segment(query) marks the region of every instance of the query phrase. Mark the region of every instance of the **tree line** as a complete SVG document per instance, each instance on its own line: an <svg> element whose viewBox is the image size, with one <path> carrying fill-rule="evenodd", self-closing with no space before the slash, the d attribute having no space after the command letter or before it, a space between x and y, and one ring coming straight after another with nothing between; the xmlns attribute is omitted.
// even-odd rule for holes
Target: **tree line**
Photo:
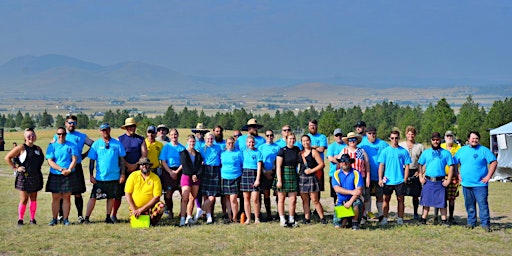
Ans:
<svg viewBox="0 0 512 256"><path fill-rule="evenodd" d="M364 109L359 106L354 106L350 108L333 108L330 104L325 108L318 110L311 106L305 110L296 112L289 110L276 110L273 116L268 113L257 115L247 111L243 108L224 113L218 112L214 115L207 116L203 110L185 108L181 111L176 111L172 105L168 107L164 114L150 117L140 113L133 116L140 124L138 128L140 134L145 134L145 128L149 125L164 124L168 127L185 128L194 128L199 121L209 128L219 125L228 130L241 129L250 118L256 118L259 124L265 125L263 129L279 130L284 124L289 124L293 129L301 131L307 127L309 119L317 119L319 123L319 132L330 136L335 128L341 128L344 134L354 130L353 126L357 121L362 120L369 126L376 126L379 139L386 139L392 129L397 128L403 132L408 125L415 126L418 132L417 141L428 142L432 132L437 131L443 133L448 130L454 131L459 139L465 141L467 134L473 130L481 131L481 144L489 145L489 129L495 128L512 121L512 100L508 98L494 102L488 112L469 95L457 115L445 99L441 99L435 104L430 103L426 108L419 106L400 106L392 102L386 101ZM63 124L65 117L59 114L55 118L45 110L45 112L32 115L28 113L22 114L20 110L16 114L0 115L0 127L41 128L54 127ZM114 127L123 126L125 118L130 117L129 111L117 109L116 111L108 110L101 120L96 120L93 116L82 113L77 113L78 123L78 129L93 129L99 127L100 123L107 122Z"/></svg>

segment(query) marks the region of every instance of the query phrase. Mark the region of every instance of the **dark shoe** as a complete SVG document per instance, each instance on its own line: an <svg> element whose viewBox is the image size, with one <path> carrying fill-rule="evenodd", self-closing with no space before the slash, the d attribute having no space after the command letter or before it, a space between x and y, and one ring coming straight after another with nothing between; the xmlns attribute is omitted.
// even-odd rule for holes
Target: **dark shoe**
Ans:
<svg viewBox="0 0 512 256"><path fill-rule="evenodd" d="M33 225L37 225L37 221L34 219L32 220L30 220L29 224Z"/></svg>
<svg viewBox="0 0 512 256"><path fill-rule="evenodd" d="M57 219L59 223L62 223L63 221L63 216L58 216Z"/></svg>
<svg viewBox="0 0 512 256"><path fill-rule="evenodd" d="M418 214L414 214L413 217L414 220L420 220L421 218Z"/></svg>
<svg viewBox="0 0 512 256"><path fill-rule="evenodd" d="M422 225L426 225L427 223L427 219L423 218L422 217L420 222Z"/></svg>
<svg viewBox="0 0 512 256"><path fill-rule="evenodd" d="M48 224L48 226L52 226L57 225L59 221L57 220L59 219L52 219Z"/></svg>
<svg viewBox="0 0 512 256"><path fill-rule="evenodd" d="M328 220L326 218L322 218L324 219L321 219L321 224L326 225L328 224Z"/></svg>
<svg viewBox="0 0 512 256"><path fill-rule="evenodd" d="M457 222L453 219L455 218L451 217L449 219L449 223L452 225L457 225Z"/></svg>
<svg viewBox="0 0 512 256"><path fill-rule="evenodd" d="M287 225L288 227L293 228L297 227L300 225L296 222L298 221L294 221L293 223L288 222Z"/></svg>
<svg viewBox="0 0 512 256"><path fill-rule="evenodd" d="M484 226L483 229L487 232L492 232L492 229L490 227L486 226Z"/></svg>
<svg viewBox="0 0 512 256"><path fill-rule="evenodd" d="M359 229L359 224L357 223L353 223L352 226L352 230L359 230L360 228Z"/></svg>
<svg viewBox="0 0 512 256"><path fill-rule="evenodd" d="M112 219L111 217L106 217L105 222L107 224L114 224L115 223Z"/></svg>
<svg viewBox="0 0 512 256"><path fill-rule="evenodd" d="M112 224L119 222L118 221L116 216L110 216L110 220L112 221Z"/></svg>
<svg viewBox="0 0 512 256"><path fill-rule="evenodd" d="M23 226L24 225L24 221L22 220L18 220L17 225L19 226Z"/></svg>
<svg viewBox="0 0 512 256"><path fill-rule="evenodd" d="M89 217L85 217L84 222L83 220L83 224L87 225L91 223L90 222Z"/></svg>
<svg viewBox="0 0 512 256"><path fill-rule="evenodd" d="M71 224L68 219L64 219L63 221L63 225L65 226L69 226Z"/></svg>
<svg viewBox="0 0 512 256"><path fill-rule="evenodd" d="M441 226L446 226L446 227L450 226L447 220L442 220L441 222Z"/></svg>
<svg viewBox="0 0 512 256"><path fill-rule="evenodd" d="M317 211L315 210L317 209L315 209L312 214L313 215L319 217L319 215Z"/></svg>
<svg viewBox="0 0 512 256"><path fill-rule="evenodd" d="M311 221L308 219L303 219L302 223L306 225L309 224L311 224Z"/></svg>
<svg viewBox="0 0 512 256"><path fill-rule="evenodd" d="M439 216L434 216L434 220L433 224L436 225L440 224L439 223Z"/></svg>
<svg viewBox="0 0 512 256"><path fill-rule="evenodd" d="M78 222L79 224L83 224L85 220L83 216L79 216L78 218Z"/></svg>
<svg viewBox="0 0 512 256"><path fill-rule="evenodd" d="M468 223L465 227L468 229L474 229L474 226L469 224Z"/></svg>

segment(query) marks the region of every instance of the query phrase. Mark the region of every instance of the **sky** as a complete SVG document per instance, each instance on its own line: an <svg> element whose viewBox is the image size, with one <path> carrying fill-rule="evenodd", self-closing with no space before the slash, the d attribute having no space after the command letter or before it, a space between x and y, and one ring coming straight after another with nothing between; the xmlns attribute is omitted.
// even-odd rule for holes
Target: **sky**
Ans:
<svg viewBox="0 0 512 256"><path fill-rule="evenodd" d="M117 0L101 1L6 0L0 2L0 65L18 56L31 55L60 54L104 65L111 65L126 61L138 61L163 66L187 75L218 77L276 77L294 79L318 79L332 77L385 77L431 79L468 79L512 82L512 1L505 0L469 1L433 0L426 1L404 0L369 1L337 0L303 1L247 1L185 1L163 0L143 1Z"/></svg>

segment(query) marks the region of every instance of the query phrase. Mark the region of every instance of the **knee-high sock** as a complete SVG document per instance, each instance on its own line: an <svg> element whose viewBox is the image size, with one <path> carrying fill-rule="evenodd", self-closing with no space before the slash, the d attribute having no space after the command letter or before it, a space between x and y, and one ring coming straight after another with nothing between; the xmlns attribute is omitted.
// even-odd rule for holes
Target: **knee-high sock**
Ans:
<svg viewBox="0 0 512 256"><path fill-rule="evenodd" d="M37 210L37 201L30 201L30 219L33 220L35 219L35 215Z"/></svg>
<svg viewBox="0 0 512 256"><path fill-rule="evenodd" d="M454 210L455 204L450 204L449 207L449 217L452 218L453 218L454 214Z"/></svg>
<svg viewBox="0 0 512 256"><path fill-rule="evenodd" d="M80 195L80 197L75 197L75 205L77 210L78 216L83 216L83 199Z"/></svg>
<svg viewBox="0 0 512 256"><path fill-rule="evenodd" d="M19 219L19 220L23 220L24 219L24 215L27 207L26 204L24 204L20 203L18 207Z"/></svg>
<svg viewBox="0 0 512 256"><path fill-rule="evenodd" d="M117 218L117 213L119 208L121 204L121 199L114 199L113 209L112 214L112 216L116 216Z"/></svg>
<svg viewBox="0 0 512 256"><path fill-rule="evenodd" d="M59 210L59 216L63 216L63 199L60 199L59 204L60 205Z"/></svg>
<svg viewBox="0 0 512 256"><path fill-rule="evenodd" d="M419 198L413 197L413 211L416 216L418 212L419 202Z"/></svg>
<svg viewBox="0 0 512 256"><path fill-rule="evenodd" d="M266 211L269 216L267 216L268 218L271 214L271 202L270 198L264 198L264 202L265 208Z"/></svg>
<svg viewBox="0 0 512 256"><path fill-rule="evenodd" d="M376 206L377 205L378 214L379 218L381 216L383 216L383 203L381 202L377 202Z"/></svg>

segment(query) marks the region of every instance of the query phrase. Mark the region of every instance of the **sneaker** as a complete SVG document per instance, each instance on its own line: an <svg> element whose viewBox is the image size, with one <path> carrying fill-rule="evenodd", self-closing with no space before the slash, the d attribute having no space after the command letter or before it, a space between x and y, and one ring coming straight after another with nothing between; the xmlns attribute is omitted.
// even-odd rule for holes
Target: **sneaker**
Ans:
<svg viewBox="0 0 512 256"><path fill-rule="evenodd" d="M189 225L189 226L195 223L194 222L194 221L192 217L188 216L185 221L185 225Z"/></svg>
<svg viewBox="0 0 512 256"><path fill-rule="evenodd" d="M33 225L37 225L37 221L34 219L32 220L30 220L29 224Z"/></svg>
<svg viewBox="0 0 512 256"><path fill-rule="evenodd" d="M442 220L441 222L441 226L450 226L447 220Z"/></svg>
<svg viewBox="0 0 512 256"><path fill-rule="evenodd" d="M209 225L213 224L213 220L211 216L207 218L207 220L206 224Z"/></svg>
<svg viewBox="0 0 512 256"><path fill-rule="evenodd" d="M180 219L179 227L181 227L185 226L185 219Z"/></svg>
<svg viewBox="0 0 512 256"><path fill-rule="evenodd" d="M294 228L299 226L298 222L296 221L292 222L294 223L288 223L288 227Z"/></svg>
<svg viewBox="0 0 512 256"><path fill-rule="evenodd" d="M378 217L378 221L381 222L384 218L384 216L382 215Z"/></svg>
<svg viewBox="0 0 512 256"><path fill-rule="evenodd" d="M106 217L105 222L107 224L114 224L115 223L113 219L111 218L113 217Z"/></svg>
<svg viewBox="0 0 512 256"><path fill-rule="evenodd" d="M23 226L24 225L24 221L20 219L19 221L18 219L17 225L19 226Z"/></svg>
<svg viewBox="0 0 512 256"><path fill-rule="evenodd" d="M87 225L90 224L90 220L87 218L85 218L83 222L83 224Z"/></svg>
<svg viewBox="0 0 512 256"><path fill-rule="evenodd" d="M450 225L457 225L457 223L452 216L451 218L450 216L449 221Z"/></svg>
<svg viewBox="0 0 512 256"><path fill-rule="evenodd" d="M68 219L64 219L63 222L64 226L69 226L70 224L69 220Z"/></svg>
<svg viewBox="0 0 512 256"><path fill-rule="evenodd" d="M197 208L196 214L193 220L195 223L204 213L204 212L200 207L198 210Z"/></svg>
<svg viewBox="0 0 512 256"><path fill-rule="evenodd" d="M85 220L83 216L79 216L78 218L78 222L79 224L83 224Z"/></svg>
<svg viewBox="0 0 512 256"><path fill-rule="evenodd" d="M368 218L372 219L376 218L375 214L372 212L368 212L367 215Z"/></svg>
<svg viewBox="0 0 512 256"><path fill-rule="evenodd" d="M328 224L328 220L324 217L325 218L321 219L321 224L326 225Z"/></svg>
<svg viewBox="0 0 512 256"><path fill-rule="evenodd" d="M112 225L113 224L118 222L118 220L116 216L110 216L110 220L112 221Z"/></svg>
<svg viewBox="0 0 512 256"><path fill-rule="evenodd" d="M303 219L302 224L309 225L307 224L311 224L311 221L308 219Z"/></svg>
<svg viewBox="0 0 512 256"><path fill-rule="evenodd" d="M58 216L57 219L59 223L62 223L63 221L63 216Z"/></svg>
<svg viewBox="0 0 512 256"><path fill-rule="evenodd" d="M439 223L439 216L434 216L434 220L433 224L436 225L440 224Z"/></svg>
<svg viewBox="0 0 512 256"><path fill-rule="evenodd" d="M416 220L420 220L421 218L418 214L414 214L413 219Z"/></svg>
<svg viewBox="0 0 512 256"><path fill-rule="evenodd" d="M474 229L475 226L468 224L465 226L467 229Z"/></svg>
<svg viewBox="0 0 512 256"><path fill-rule="evenodd" d="M380 220L380 225L383 226L387 225L388 222L386 217L383 217L381 221Z"/></svg>
<svg viewBox="0 0 512 256"><path fill-rule="evenodd" d="M255 219L254 223L257 224L259 224L261 222L259 218L255 218Z"/></svg>
<svg viewBox="0 0 512 256"><path fill-rule="evenodd" d="M288 226L286 221L280 221L280 226L283 227L287 227Z"/></svg>
<svg viewBox="0 0 512 256"><path fill-rule="evenodd" d="M57 220L59 219L52 219L48 224L48 226L52 226L57 225L59 221Z"/></svg>
<svg viewBox="0 0 512 256"><path fill-rule="evenodd" d="M427 223L427 219L423 218L421 218L420 222L422 225L426 225Z"/></svg>
<svg viewBox="0 0 512 256"><path fill-rule="evenodd" d="M404 225L404 223L402 218L397 218L397 224L400 225Z"/></svg>
<svg viewBox="0 0 512 256"><path fill-rule="evenodd" d="M317 211L316 212L316 208L312 213L312 215L317 216L318 218L319 215Z"/></svg>
<svg viewBox="0 0 512 256"><path fill-rule="evenodd" d="M484 226L483 229L487 232L492 232L492 231L491 227L487 226Z"/></svg>
<svg viewBox="0 0 512 256"><path fill-rule="evenodd" d="M361 218L360 225L365 225L367 221L367 217L365 216L364 216Z"/></svg>
<svg viewBox="0 0 512 256"><path fill-rule="evenodd" d="M359 230L360 228L359 229L359 224L355 223L352 225L352 230Z"/></svg>

